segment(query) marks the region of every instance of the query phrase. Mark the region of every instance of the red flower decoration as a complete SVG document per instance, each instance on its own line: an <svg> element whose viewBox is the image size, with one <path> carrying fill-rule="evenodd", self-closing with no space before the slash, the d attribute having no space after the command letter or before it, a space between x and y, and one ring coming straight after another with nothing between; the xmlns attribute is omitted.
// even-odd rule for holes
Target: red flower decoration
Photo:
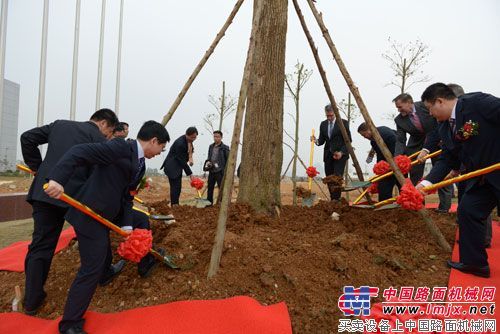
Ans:
<svg viewBox="0 0 500 334"><path fill-rule="evenodd" d="M316 169L314 166L311 166L306 169L306 175L307 173L308 177L313 178L318 175L320 174Z"/></svg>
<svg viewBox="0 0 500 334"><path fill-rule="evenodd" d="M386 161L382 160L375 164L373 168L373 172L377 175L382 175L390 171L390 166Z"/></svg>
<svg viewBox="0 0 500 334"><path fill-rule="evenodd" d="M400 194L397 198L396 202L405 209L417 211L423 208L423 203L424 197L413 185L410 180L411 179L406 179L406 183L402 186Z"/></svg>
<svg viewBox="0 0 500 334"><path fill-rule="evenodd" d="M204 181L202 179L195 177L191 182L191 187L196 188L198 190L202 189L204 184Z"/></svg>
<svg viewBox="0 0 500 334"><path fill-rule="evenodd" d="M373 194L379 193L378 192L378 184L379 183L376 182L372 183L370 187L368 189L368 193Z"/></svg>
<svg viewBox="0 0 500 334"><path fill-rule="evenodd" d="M457 139L462 140L466 140L473 136L478 135L479 133L479 124L476 122L472 122L474 121L470 120L464 124L462 128L457 131Z"/></svg>
<svg viewBox="0 0 500 334"><path fill-rule="evenodd" d="M152 241L153 239L151 230L141 229L134 229L132 233L128 236L126 240L120 244L117 251L119 255L128 260L134 262L138 263L148 253L152 246Z"/></svg>
<svg viewBox="0 0 500 334"><path fill-rule="evenodd" d="M394 158L395 163L396 163L403 174L407 174L410 171L411 167L411 159L407 157L409 156L403 155L399 155Z"/></svg>

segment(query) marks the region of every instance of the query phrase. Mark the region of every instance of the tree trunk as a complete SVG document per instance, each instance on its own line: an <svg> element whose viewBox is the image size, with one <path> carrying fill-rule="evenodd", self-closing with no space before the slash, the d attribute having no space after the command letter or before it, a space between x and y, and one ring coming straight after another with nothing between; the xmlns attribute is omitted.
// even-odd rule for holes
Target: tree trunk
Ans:
<svg viewBox="0 0 500 334"><path fill-rule="evenodd" d="M283 156L283 106L284 94L283 79L285 75L285 56L288 0L277 0L271 1L255 0L254 7L262 1L263 13L259 24L251 28L255 31L255 47L254 51L252 81L248 93L243 140L241 172L240 188L237 201L247 203L257 211L274 211L274 206L280 205L280 180Z"/></svg>

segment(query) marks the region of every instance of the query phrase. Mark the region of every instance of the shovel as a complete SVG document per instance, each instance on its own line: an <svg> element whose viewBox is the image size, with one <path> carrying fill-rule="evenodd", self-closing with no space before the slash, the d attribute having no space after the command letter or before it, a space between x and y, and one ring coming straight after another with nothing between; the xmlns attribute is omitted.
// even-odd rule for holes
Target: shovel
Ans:
<svg viewBox="0 0 500 334"><path fill-rule="evenodd" d="M302 206L311 207L312 207L316 198L316 193L311 193L312 187L312 178L308 176L308 189L310 193L310 196L302 198ZM315 143L314 140L311 140L310 157L310 166L313 166L313 161L314 147ZM314 137L315 131L316 130L312 129L312 137Z"/></svg>
<svg viewBox="0 0 500 334"><path fill-rule="evenodd" d="M195 207L200 208L204 208L207 206L212 205L212 203L206 199L202 198L202 194L200 190L197 190L197 192L198 196L195 199Z"/></svg>
<svg viewBox="0 0 500 334"><path fill-rule="evenodd" d="M128 233L124 231L119 227L100 215L95 212L91 209L85 205L69 196L67 194L63 193L59 199L60 200L66 203L97 221L123 237L126 238L128 237ZM152 248L149 251L155 258L169 267L173 269L180 269L173 261L173 255L162 255L158 252ZM46 189L48 186L48 184L44 184L43 188Z"/></svg>
<svg viewBox="0 0 500 334"><path fill-rule="evenodd" d="M352 184L348 187L351 191L354 186L357 186L357 188L364 187L368 187L373 183L381 180L385 178L393 175L394 173L395 172L391 171L381 175L376 175L371 178L366 182L365 181L363 185L359 180L357 184ZM353 201L353 205L357 204L361 199L365 195L369 188L367 188ZM435 157L442 153L442 150L438 150L426 156L425 159L427 159ZM422 151L418 151L408 157L411 159L417 156ZM421 163L417 160L413 160L415 161L412 161L411 166Z"/></svg>
<svg viewBox="0 0 500 334"><path fill-rule="evenodd" d="M446 180L440 182L426 187L422 188L422 191L427 192L433 191L447 186L456 183L460 182L479 176L484 175L497 170L500 170L500 162L495 164L488 167L471 172ZM377 208L381 208L395 202L397 200L397 196L377 203L372 207Z"/></svg>

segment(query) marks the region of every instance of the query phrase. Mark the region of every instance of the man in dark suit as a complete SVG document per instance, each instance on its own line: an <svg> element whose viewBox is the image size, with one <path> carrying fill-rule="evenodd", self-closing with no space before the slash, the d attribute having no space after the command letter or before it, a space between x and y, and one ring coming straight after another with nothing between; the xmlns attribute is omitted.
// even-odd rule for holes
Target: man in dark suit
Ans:
<svg viewBox="0 0 500 334"><path fill-rule="evenodd" d="M316 145L319 146L324 145L324 153L323 158L326 176L332 175L343 176L346 163L349 157L346 144L343 138L339 126L336 121L334 112L332 107L329 103L325 108L325 114L327 119L320 124L320 134L318 139L312 136L311 140L314 140ZM330 192L331 200L339 200L341 196L341 190L335 190L329 188ZM347 131L350 141L352 141L351 135L349 129L349 124L347 120L341 119Z"/></svg>
<svg viewBox="0 0 500 334"><path fill-rule="evenodd" d="M182 171L192 179L193 177L192 172L188 164L189 158L189 146L196 140L198 133L197 129L194 127L190 127L186 130L185 134L176 139L171 146L169 152L160 169L163 169L168 178L170 186L170 193L171 205L178 205L182 186Z"/></svg>
<svg viewBox="0 0 500 334"><path fill-rule="evenodd" d="M392 197L392 190L396 184L396 180L394 176L390 176L378 182L378 200L381 201ZM396 131L389 128L385 126L378 126L377 129L385 144L391 153L394 155L397 138ZM386 160L381 150L373 138L373 134L366 123L362 123L358 128L360 135L369 140L373 150L376 154L377 158L377 162L384 160Z"/></svg>
<svg viewBox="0 0 500 334"><path fill-rule="evenodd" d="M397 141L394 155L410 155L421 150L424 145L427 135L433 131L437 126L437 122L430 114L422 102L414 102L410 94L402 93L392 100L398 110L399 114L394 120L397 128ZM424 169L424 164L418 164L413 167L410 172L410 179L414 185L422 178ZM407 143L407 135L410 136Z"/></svg>
<svg viewBox="0 0 500 334"><path fill-rule="evenodd" d="M61 159L48 175L49 185L45 191L51 198L59 198L64 190L63 185L67 185L78 165L94 166L93 170L87 181L76 195L76 199L90 207L96 212L112 222L122 210L123 214L123 226L132 225L132 197L129 192L133 185L138 183L144 174L145 168L145 158L149 159L161 153L169 139L168 133L162 125L153 121L147 121L140 129L136 140L126 141L118 137L105 143L82 144L72 147ZM81 262L81 266L69 290L63 317L59 325L59 332L66 334L86 333L83 330L83 316L89 305L103 271L109 261L109 232L108 228L74 208L69 208L65 218L73 225L78 239Z"/></svg>
<svg viewBox="0 0 500 334"><path fill-rule="evenodd" d="M500 162L500 99L491 95L479 92L466 94L457 98L450 87L441 83L436 83L428 87L422 95L422 99L432 115L442 124L439 128L439 134L443 142L443 147L446 164L441 163L433 168L432 173L427 176L426 181L416 187L421 188L427 184L448 177L456 176L461 172L470 172ZM452 268L481 277L489 277L490 273L484 241L486 232L486 219L500 199L500 171L495 171L484 176L464 181L464 187L458 209L459 241L460 262L454 262L449 260L447 265Z"/></svg>
<svg viewBox="0 0 500 334"><path fill-rule="evenodd" d="M47 125L29 130L23 133L20 138L23 157L25 162L36 174L28 193L27 200L33 207L34 230L25 261L25 292L24 303L25 313L35 315L46 297L44 286L55 250L64 222L64 217L68 207L65 203L52 199L45 194L42 187L46 181L46 177L62 156L74 145L84 143L103 142L112 132L118 120L114 112L108 109L100 109L91 116L90 121L82 122L59 120ZM66 188L69 195L73 196L86 181L90 172L90 168L83 166L76 169ZM39 145L48 144L46 156L42 161Z"/></svg>

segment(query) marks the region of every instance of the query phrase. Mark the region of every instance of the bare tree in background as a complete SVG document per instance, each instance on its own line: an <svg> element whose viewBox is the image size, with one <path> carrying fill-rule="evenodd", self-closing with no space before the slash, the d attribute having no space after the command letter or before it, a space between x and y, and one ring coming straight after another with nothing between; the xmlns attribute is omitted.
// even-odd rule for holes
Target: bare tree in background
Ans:
<svg viewBox="0 0 500 334"><path fill-rule="evenodd" d="M293 193L293 205L297 204L296 184L297 182L297 160L298 154L299 132L299 117L300 95L300 91L312 75L312 70L304 68L304 64L297 61L295 68L295 73L285 74L285 88L291 95L294 101L295 107L295 115L291 113L288 113L294 121L295 125L295 135L292 139L294 143L294 153L292 161L292 171Z"/></svg>
<svg viewBox="0 0 500 334"><path fill-rule="evenodd" d="M416 41L405 44L392 39L389 36L388 40L390 47L386 52L382 54L382 57L388 61L395 77L386 85L392 85L398 87L401 93L407 92L410 87L417 83L427 82L431 79L430 76L424 74L422 67L428 62L427 59L431 52L428 46L418 39ZM393 120L397 116L397 112L387 114L386 118Z"/></svg>
<svg viewBox="0 0 500 334"><path fill-rule="evenodd" d="M208 100L212 106L216 109L216 113L209 113L204 117L205 127L211 134L216 130L222 130L223 121L231 114L235 111L237 101L232 97L230 95L226 95L225 88L225 81L223 81L222 86L222 94L217 98L211 95L210 95Z"/></svg>
<svg viewBox="0 0 500 334"><path fill-rule="evenodd" d="M401 93L405 93L413 84L430 81L429 75L424 75L422 68L427 62L427 58L430 54L430 48L418 39L405 45L392 39L389 37L390 48L381 56L389 62L395 78L387 85L393 85L399 88Z"/></svg>

